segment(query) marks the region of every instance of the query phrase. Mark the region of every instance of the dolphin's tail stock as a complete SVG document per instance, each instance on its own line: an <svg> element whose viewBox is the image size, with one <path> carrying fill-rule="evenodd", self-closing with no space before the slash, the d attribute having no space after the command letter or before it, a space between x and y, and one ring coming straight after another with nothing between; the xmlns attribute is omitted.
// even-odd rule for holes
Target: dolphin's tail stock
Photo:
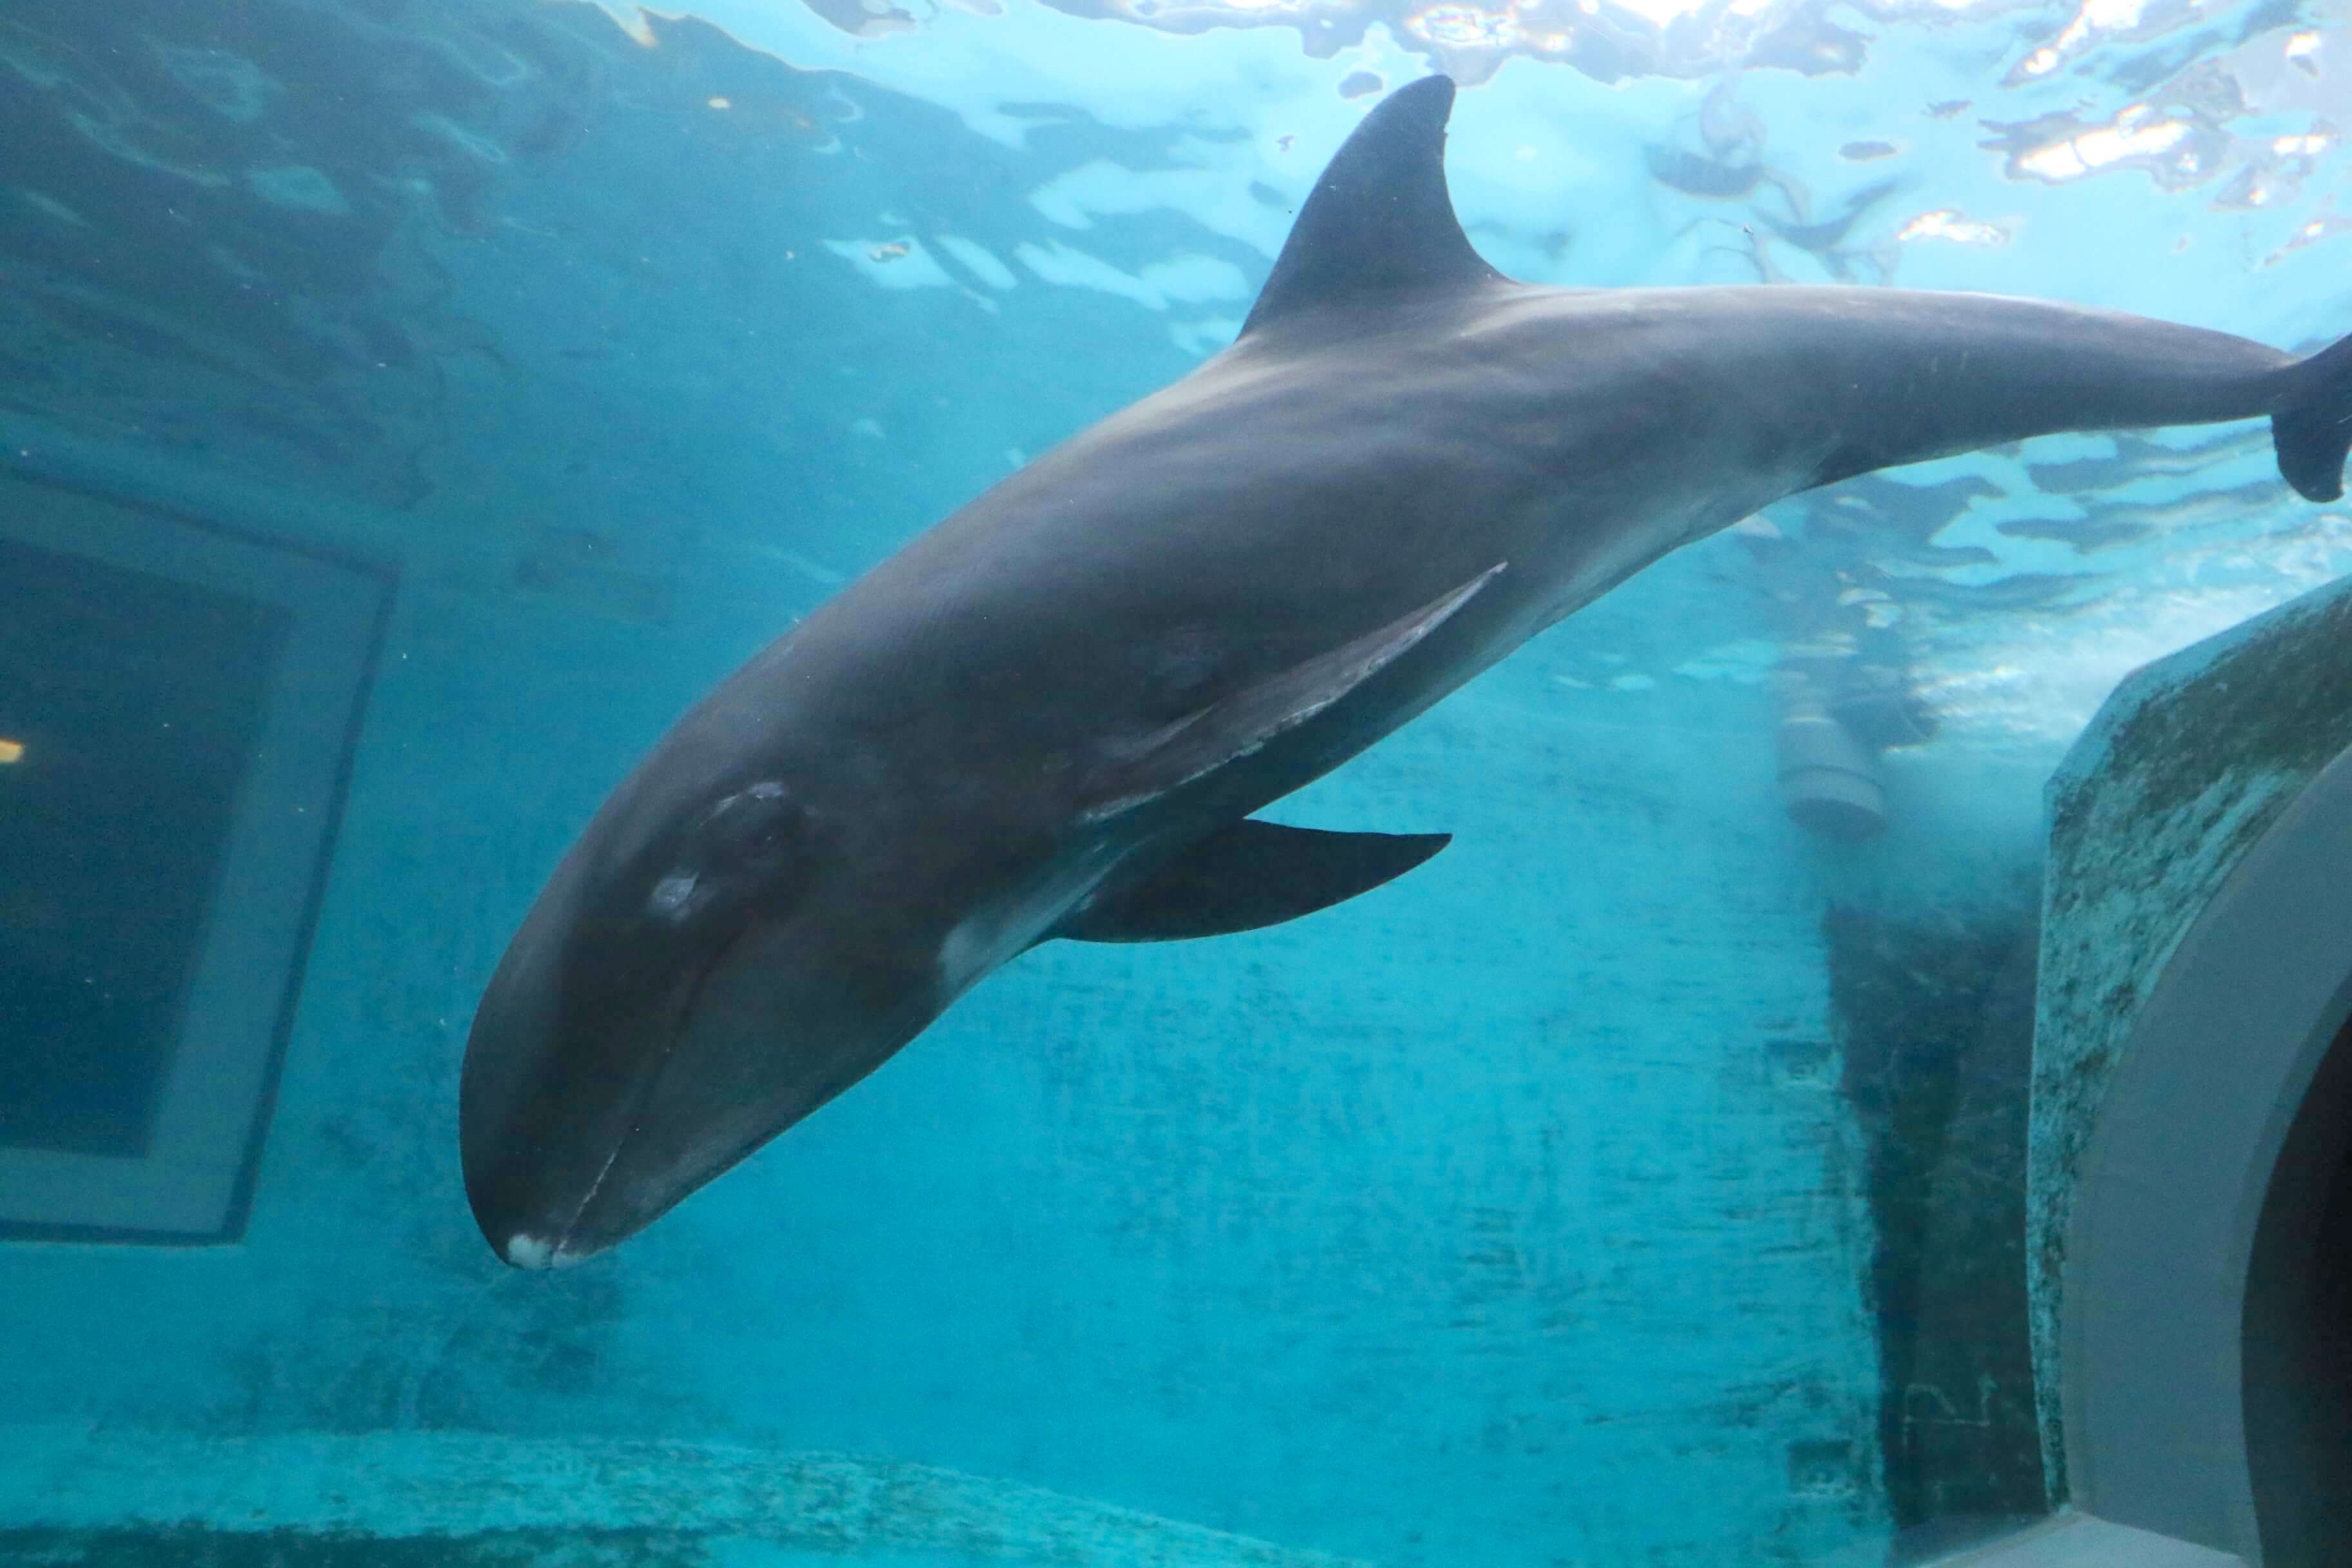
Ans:
<svg viewBox="0 0 2352 1568"><path fill-rule="evenodd" d="M2325 350L2288 368L2284 374L2294 379L2284 405L2273 416L2274 443L2281 474L2298 493L2315 502L2336 501L2344 493L2344 471L2347 455L2352 455L2352 335Z"/></svg>

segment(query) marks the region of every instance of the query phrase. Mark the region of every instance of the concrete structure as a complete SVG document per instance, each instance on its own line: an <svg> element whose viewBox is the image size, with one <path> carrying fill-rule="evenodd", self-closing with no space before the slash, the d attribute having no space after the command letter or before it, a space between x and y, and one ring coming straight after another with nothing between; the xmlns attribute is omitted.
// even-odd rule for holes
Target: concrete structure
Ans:
<svg viewBox="0 0 2352 1568"><path fill-rule="evenodd" d="M2080 1510L2233 1561L2284 1568L2336 1562L2352 1532L2352 1357L2343 1260L2352 1214L2346 1153L2352 1145L2352 1056L2340 1043L2352 994L2352 587L2338 583L2141 670L2116 693L2055 777L2036 1049L2030 1204L2038 1375L2053 1478ZM2078 1560L2152 1563L2148 1555Z"/></svg>

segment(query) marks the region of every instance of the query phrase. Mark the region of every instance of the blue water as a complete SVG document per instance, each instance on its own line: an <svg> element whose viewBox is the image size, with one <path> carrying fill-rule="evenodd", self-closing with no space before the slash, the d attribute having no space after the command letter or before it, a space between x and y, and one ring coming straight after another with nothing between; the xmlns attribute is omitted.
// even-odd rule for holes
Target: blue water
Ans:
<svg viewBox="0 0 2352 1568"><path fill-rule="evenodd" d="M1456 836L1425 868L1300 923L1196 943L1044 946L992 977L879 1072L610 1256L551 1275L509 1271L482 1245L457 1171L456 1078L475 1003L522 913L595 806L686 705L856 575L992 482L1229 343L1324 160L1381 93L1437 68L1462 80L1447 161L1465 229L1495 267L1537 283L1838 282L2039 294L2314 348L2352 330L2352 31L2317 11L2266 5L1430 5L722 0L677 17L559 0L7 0L0 5L0 1562L353 1561L714 1563L1365 1563L1518 1568L1910 1562L2063 1502L2038 1434L2022 1251L2024 1110L2044 776L2123 673L2352 568L2352 514L2291 497L2258 425L2042 440L1803 495L1651 568L1275 814L1319 827ZM1879 793L1875 836L1853 844L1791 818L1775 742L1795 693L1837 717Z"/></svg>

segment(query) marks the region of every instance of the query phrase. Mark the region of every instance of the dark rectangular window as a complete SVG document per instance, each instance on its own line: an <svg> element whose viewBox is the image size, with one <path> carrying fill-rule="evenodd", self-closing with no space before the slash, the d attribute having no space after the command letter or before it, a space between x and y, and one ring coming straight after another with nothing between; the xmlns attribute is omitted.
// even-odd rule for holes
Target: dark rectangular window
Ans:
<svg viewBox="0 0 2352 1568"><path fill-rule="evenodd" d="M246 535L219 524L16 480L0 480L0 1235L217 1241L239 1232L390 588L389 575Z"/></svg>

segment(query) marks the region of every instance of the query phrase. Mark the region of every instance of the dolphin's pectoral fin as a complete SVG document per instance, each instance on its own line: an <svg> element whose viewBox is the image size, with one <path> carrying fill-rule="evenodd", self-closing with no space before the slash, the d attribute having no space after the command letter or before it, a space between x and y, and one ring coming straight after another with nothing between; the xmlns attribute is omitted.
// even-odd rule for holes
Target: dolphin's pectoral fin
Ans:
<svg viewBox="0 0 2352 1568"><path fill-rule="evenodd" d="M2348 337L2296 365L2288 372L2298 383L2294 403L2273 416L2273 437L2280 469L2292 487L2307 500L2326 503L2342 497L2346 461L2352 453L2352 337Z"/></svg>
<svg viewBox="0 0 2352 1568"><path fill-rule="evenodd" d="M1336 154L1305 203L1289 237L1242 330L1242 338L1272 321L1314 308L1337 304L1355 310L1440 289L1465 289L1509 281L1478 257L1462 230L1453 209L1443 165L1444 130L1455 93L1451 79L1432 75L1401 89L1375 107Z"/></svg>
<svg viewBox="0 0 2352 1568"><path fill-rule="evenodd" d="M1306 721L1385 668L1443 624L1507 567L1499 563L1438 599L1364 636L1257 682L1120 748L1091 774L1083 794L1082 819L1097 822L1125 812L1258 750L1269 741Z"/></svg>
<svg viewBox="0 0 2352 1568"><path fill-rule="evenodd" d="M1085 942L1139 942L1177 940L1231 933L1281 923L1354 898L1412 869L1444 848L1452 836L1327 832L1246 818L1209 835L1139 882L1108 889L1077 908L1049 934Z"/></svg>

